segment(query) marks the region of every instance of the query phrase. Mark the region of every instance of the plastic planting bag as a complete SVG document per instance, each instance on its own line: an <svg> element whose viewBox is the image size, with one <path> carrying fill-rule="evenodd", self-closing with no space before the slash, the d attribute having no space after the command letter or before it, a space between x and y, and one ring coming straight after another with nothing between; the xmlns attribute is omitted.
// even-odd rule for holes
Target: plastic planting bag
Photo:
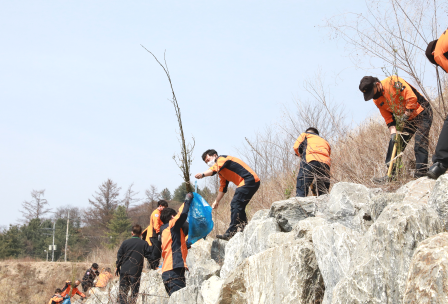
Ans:
<svg viewBox="0 0 448 304"><path fill-rule="evenodd" d="M212 218L212 208L202 196L195 192L193 193L194 197L190 205L188 220L189 224L188 241L192 244L201 239L206 237L213 229L214 225Z"/></svg>
<svg viewBox="0 0 448 304"><path fill-rule="evenodd" d="M63 304L71 304L71 302L70 298L65 298L62 303Z"/></svg>

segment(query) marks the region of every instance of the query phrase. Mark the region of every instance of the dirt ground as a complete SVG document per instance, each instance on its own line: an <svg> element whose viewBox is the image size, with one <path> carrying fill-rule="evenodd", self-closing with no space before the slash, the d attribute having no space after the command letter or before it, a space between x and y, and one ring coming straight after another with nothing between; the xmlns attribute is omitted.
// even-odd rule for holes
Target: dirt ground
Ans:
<svg viewBox="0 0 448 304"><path fill-rule="evenodd" d="M85 272L91 265L90 263L50 262L20 261L18 260L11 260L7 261L0 261L0 304L19 303L47 304L54 293L56 288L63 288L66 280L74 281L77 279L81 279Z"/></svg>

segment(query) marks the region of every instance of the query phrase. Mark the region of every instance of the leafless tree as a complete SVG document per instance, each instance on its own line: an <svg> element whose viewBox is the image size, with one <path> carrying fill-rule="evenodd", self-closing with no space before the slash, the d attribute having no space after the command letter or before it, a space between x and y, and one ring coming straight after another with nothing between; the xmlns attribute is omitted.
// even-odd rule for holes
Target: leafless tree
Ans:
<svg viewBox="0 0 448 304"><path fill-rule="evenodd" d="M43 190L32 190L31 193L32 201L23 201L22 206L23 210L20 211L25 219L29 221L33 219L41 219L52 210L46 206L48 206L48 201L43 198L45 193L45 189Z"/></svg>
<svg viewBox="0 0 448 304"><path fill-rule="evenodd" d="M185 140L182 122L180 109L174 90L168 67L165 55L164 56L164 64L162 64L154 54L148 50L142 45L143 48L152 55L157 62L163 69L168 79L172 93L172 97L171 101L175 109L176 116L178 121L179 129L181 151L180 155L174 155L173 158L178 166L182 172L182 176L186 184L186 188L187 192L193 192L193 187L190 182L190 171L192 160L193 150L195 145L194 136L192 144L187 144Z"/></svg>
<svg viewBox="0 0 448 304"><path fill-rule="evenodd" d="M146 197L144 203L149 204L147 205L151 206L151 209L155 209L156 208L156 204L157 202L161 197L160 193L158 191L157 187L153 185L150 185L149 189L146 189L145 192Z"/></svg>
<svg viewBox="0 0 448 304"><path fill-rule="evenodd" d="M87 209L84 213L84 220L89 226L99 228L103 230L107 229L107 225L113 216L113 213L120 203L119 197L121 188L116 185L111 179L107 179L106 181L99 186L99 191L96 191L94 195L93 194L93 199L88 199L91 207Z"/></svg>
<svg viewBox="0 0 448 304"><path fill-rule="evenodd" d="M132 205L139 202L140 200L141 199L134 197L140 192L136 192L131 188L135 185L132 183L128 188L123 199L123 204L126 208L126 211L128 211L131 205Z"/></svg>

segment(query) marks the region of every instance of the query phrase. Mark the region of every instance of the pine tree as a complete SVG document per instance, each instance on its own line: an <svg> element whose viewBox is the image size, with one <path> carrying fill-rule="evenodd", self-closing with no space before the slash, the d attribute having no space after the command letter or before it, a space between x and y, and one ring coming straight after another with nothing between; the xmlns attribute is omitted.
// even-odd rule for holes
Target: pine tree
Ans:
<svg viewBox="0 0 448 304"><path fill-rule="evenodd" d="M108 225L109 230L108 235L110 239L109 247L111 248L115 247L118 243L129 236L131 227L131 222L127 214L125 206L118 206L114 213L113 217Z"/></svg>
<svg viewBox="0 0 448 304"><path fill-rule="evenodd" d="M174 192L173 199L175 201L179 202L183 202L187 193L186 187L186 183L184 182L176 188Z"/></svg>
<svg viewBox="0 0 448 304"><path fill-rule="evenodd" d="M163 200L170 201L172 198L171 193L168 188L165 188L160 194Z"/></svg>

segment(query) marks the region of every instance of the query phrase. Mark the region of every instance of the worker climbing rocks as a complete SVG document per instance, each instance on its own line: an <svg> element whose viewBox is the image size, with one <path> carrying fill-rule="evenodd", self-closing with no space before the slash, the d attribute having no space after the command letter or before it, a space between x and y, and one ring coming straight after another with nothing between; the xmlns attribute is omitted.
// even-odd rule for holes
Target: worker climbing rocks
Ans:
<svg viewBox="0 0 448 304"><path fill-rule="evenodd" d="M132 227L132 237L124 241L121 245L117 253L117 257L116 266L117 266L116 275L120 277L118 300L119 304L135 303L139 291L141 274L143 269L144 259L149 259L151 254L151 250L148 243L141 239L142 229L140 225L137 224ZM129 290L131 290L131 295L129 300L128 297Z"/></svg>
<svg viewBox="0 0 448 304"><path fill-rule="evenodd" d="M99 275L98 268L99 270L99 267L97 263L93 263L91 267L87 270L82 279L82 280L81 284L84 292L87 292L89 288L93 286L95 278Z"/></svg>
<svg viewBox="0 0 448 304"><path fill-rule="evenodd" d="M220 180L220 186L216 200L212 205L213 210L218 208L220 202L227 190L229 182L233 182L237 187L233 198L231 202L231 220L230 225L225 234L215 236L218 238L228 240L236 233L239 226L243 229L247 223L246 207L260 186L260 180L255 172L246 164L241 160L235 157L224 155L219 156L215 149L209 149L203 153L202 158L205 163L211 168L206 171L195 175L195 179L200 179L206 176L212 176L218 173Z"/></svg>
<svg viewBox="0 0 448 304"><path fill-rule="evenodd" d="M162 269L162 277L167 293L171 296L174 292L183 288L186 286L185 279L185 271L187 268L186 260L187 254L187 246L184 232L182 228L187 219L190 206L193 197L193 193L187 193L185 200L178 213L173 208L165 208L161 214L161 219L163 223L161 229L162 251L163 262Z"/></svg>
<svg viewBox="0 0 448 304"><path fill-rule="evenodd" d="M433 165L429 168L428 173L428 177L436 179L447 171L448 165L448 115L445 119L437 144L435 152L432 159ZM448 74L448 28L438 39L429 43L426 51L426 55L430 62L436 65L441 67Z"/></svg>
<svg viewBox="0 0 448 304"><path fill-rule="evenodd" d="M160 261L161 253L161 246L159 238L160 232L160 228L162 224L160 217L161 212L164 208L168 207L168 203L164 200L160 200L158 203L158 207L153 211L150 217L150 225L143 231L142 236L143 239L146 240L151 248L152 253L151 254L151 258L148 260L149 268L153 269L157 269L159 265Z"/></svg>
<svg viewBox="0 0 448 304"><path fill-rule="evenodd" d="M66 281L66 283L63 289L62 290L61 296L65 298L68 294L68 297L72 298L71 297L77 294L81 297L86 299L86 295L84 293L80 292L78 288L77 288L81 282L78 280L76 280L74 285L72 286L71 282L70 281Z"/></svg>
<svg viewBox="0 0 448 304"><path fill-rule="evenodd" d="M61 302L65 300L64 299L62 295L61 296L61 292L62 292L60 288L57 288L55 291L55 293L48 303L48 304L52 304L61 303Z"/></svg>
<svg viewBox="0 0 448 304"><path fill-rule="evenodd" d="M364 100L367 101L373 98L375 104L379 109L389 129L391 137L386 157L386 165L390 162L395 142L397 139L397 120L403 120L403 129L401 130L403 134L398 135L403 139L402 144L403 150L415 133L415 144L414 149L416 161L416 165L414 177L418 178L426 175L427 171L428 157L429 132L432 124L433 115L431 107L429 103L416 89L403 79L397 76L390 76L380 82L378 78L370 76L364 76L360 82L359 89L364 95ZM374 178L373 182L379 184L386 183L389 179L389 175L379 178Z"/></svg>
<svg viewBox="0 0 448 304"><path fill-rule="evenodd" d="M314 179L316 179L317 191L317 195L327 194L330 186L330 169L331 161L330 159L331 149L329 144L326 140L319 136L319 131L315 128L311 127L299 136L295 143L293 148L297 156L301 157L300 167L299 172L297 177L296 196L301 197L307 197L309 188Z"/></svg>
<svg viewBox="0 0 448 304"><path fill-rule="evenodd" d="M106 268L104 272L100 273L100 274L96 283L95 287L103 288L106 287L109 281L113 276L110 268Z"/></svg>

